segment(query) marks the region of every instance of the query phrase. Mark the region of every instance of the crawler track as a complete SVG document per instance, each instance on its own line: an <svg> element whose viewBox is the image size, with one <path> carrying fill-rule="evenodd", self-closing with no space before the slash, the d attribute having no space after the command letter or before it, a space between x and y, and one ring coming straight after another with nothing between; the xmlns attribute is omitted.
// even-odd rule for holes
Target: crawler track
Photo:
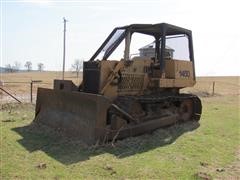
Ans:
<svg viewBox="0 0 240 180"><path fill-rule="evenodd" d="M196 120L196 121L200 120L202 109L201 101L197 96L190 94L179 94L175 95L156 95L132 96L121 96L117 98L116 103L118 106L126 112L133 117L135 117L141 119L149 119L160 118L161 116L165 116L166 112L172 111L171 112L171 114L175 114L180 113L183 104L187 102L189 103L188 105L185 113L190 113L188 119L191 120ZM152 118L148 117L151 116L148 114L152 114ZM140 111L140 106L142 109L142 111Z"/></svg>

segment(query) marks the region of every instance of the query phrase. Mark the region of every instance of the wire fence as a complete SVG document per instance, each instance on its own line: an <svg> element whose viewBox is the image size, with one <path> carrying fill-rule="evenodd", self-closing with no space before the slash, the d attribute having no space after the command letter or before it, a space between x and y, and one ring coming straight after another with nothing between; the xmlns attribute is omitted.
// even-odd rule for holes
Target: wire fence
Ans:
<svg viewBox="0 0 240 180"><path fill-rule="evenodd" d="M34 103L36 102L37 90L38 87L51 88L53 87L53 83L47 83L43 82L40 80L32 80L34 81L24 82L3 82L5 83L0 86L0 102L3 103L15 102L28 103Z"/></svg>
<svg viewBox="0 0 240 180"><path fill-rule="evenodd" d="M5 82L1 84L0 85L0 102L2 103L17 102L19 101L23 103L35 103L36 101L37 89L38 87L49 88L53 88L53 83L47 83L40 80L31 80L33 81L25 82ZM182 89L181 92L188 93L192 93L197 95L201 97L209 97L219 95L240 95L240 84L239 79L238 79L233 82L229 81L217 80L208 79L210 80L200 80L202 79L198 80L195 86Z"/></svg>
<svg viewBox="0 0 240 180"><path fill-rule="evenodd" d="M220 96L229 95L240 95L240 83L239 79L236 80L232 82L230 81L217 80L213 80L209 79L211 80L201 80L197 81L196 85L193 87L188 88L184 88L182 91L184 92L191 93L195 94L201 97L206 97L220 95Z"/></svg>

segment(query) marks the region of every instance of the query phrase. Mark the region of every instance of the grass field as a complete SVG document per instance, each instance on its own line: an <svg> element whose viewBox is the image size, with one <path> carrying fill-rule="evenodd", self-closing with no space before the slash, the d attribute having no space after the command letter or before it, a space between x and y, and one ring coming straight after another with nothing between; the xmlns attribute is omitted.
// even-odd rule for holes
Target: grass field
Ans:
<svg viewBox="0 0 240 180"><path fill-rule="evenodd" d="M30 124L34 117L34 105L30 104L16 104L14 103L1 105L0 120L1 142L0 140L1 158L0 177L3 179L199 179L201 177L212 179L240 179L240 120L239 77L224 77L219 78L199 78L198 83L195 88L188 88L183 91L195 92L200 94L208 90L211 92L211 82L216 80L216 96L212 96L202 97L203 107L203 112L200 124L196 123L187 123L170 127L166 129L160 129L150 134L137 137L133 137L117 142L112 146L111 144L97 147L88 147L79 141L66 139L44 127L36 127Z"/></svg>

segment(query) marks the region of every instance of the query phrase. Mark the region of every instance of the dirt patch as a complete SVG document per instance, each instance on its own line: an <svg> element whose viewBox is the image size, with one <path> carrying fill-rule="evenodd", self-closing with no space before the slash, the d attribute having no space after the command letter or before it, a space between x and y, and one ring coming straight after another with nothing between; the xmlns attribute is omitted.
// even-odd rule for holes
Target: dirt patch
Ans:
<svg viewBox="0 0 240 180"><path fill-rule="evenodd" d="M236 154L236 160L230 164L224 167L225 168L220 168L216 169L217 173L217 175L216 179L221 179L221 180L225 179L238 180L240 179L240 147L238 147L238 150Z"/></svg>
<svg viewBox="0 0 240 180"><path fill-rule="evenodd" d="M46 169L47 167L46 163L39 163L36 167L39 169Z"/></svg>
<svg viewBox="0 0 240 180"><path fill-rule="evenodd" d="M203 172L199 172L195 174L194 177L195 179L204 180L211 180L212 179L211 175L208 174Z"/></svg>
<svg viewBox="0 0 240 180"><path fill-rule="evenodd" d="M15 120L13 119L8 119L6 120L2 120L2 122L15 122Z"/></svg>
<svg viewBox="0 0 240 180"><path fill-rule="evenodd" d="M202 171L199 172L194 175L196 179L212 179L212 176L214 176L214 179L223 180L229 179L234 180L239 180L240 178L240 146L237 151L235 161L223 167L217 167L211 164L206 163L204 162L200 162L200 164L203 168Z"/></svg>

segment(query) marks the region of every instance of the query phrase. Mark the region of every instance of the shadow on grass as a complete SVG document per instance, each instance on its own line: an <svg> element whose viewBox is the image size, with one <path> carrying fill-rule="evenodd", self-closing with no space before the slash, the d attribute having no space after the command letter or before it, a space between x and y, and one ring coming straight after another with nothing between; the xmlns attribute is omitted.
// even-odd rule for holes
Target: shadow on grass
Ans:
<svg viewBox="0 0 240 180"><path fill-rule="evenodd" d="M44 152L53 158L62 163L67 165L87 160L91 157L102 154L109 153L114 155L118 158L122 158L148 151L152 149L170 144L174 142L178 137L187 132L197 129L199 126L199 122L188 122L183 124L179 124L163 129L159 129L150 134L146 134L141 136L135 137L130 137L126 139L115 142L113 147L111 144L106 144L102 146L92 146L88 147L83 143L79 141L67 139L46 128L47 127L37 126L32 124L27 126L14 128L13 130L20 134L23 138L17 141L23 146L30 152L38 151L39 150Z"/></svg>

